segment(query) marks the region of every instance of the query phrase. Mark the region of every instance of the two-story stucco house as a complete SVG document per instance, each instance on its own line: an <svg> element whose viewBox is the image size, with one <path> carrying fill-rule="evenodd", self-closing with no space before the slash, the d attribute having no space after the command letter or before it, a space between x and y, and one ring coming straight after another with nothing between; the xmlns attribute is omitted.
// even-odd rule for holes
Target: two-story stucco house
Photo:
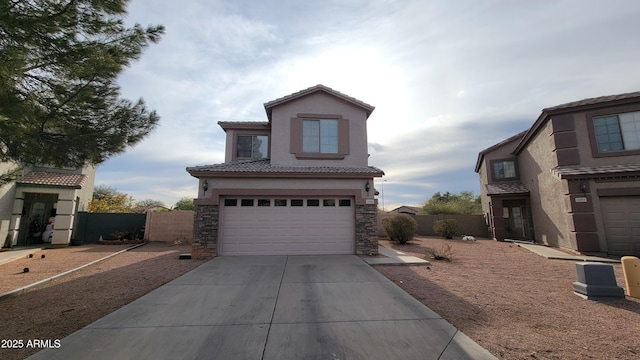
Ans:
<svg viewBox="0 0 640 360"><path fill-rule="evenodd" d="M73 234L78 211L86 211L92 198L96 168L92 164L81 168L55 168L44 166L31 166L25 167L20 177L14 182L0 186L0 245L5 248L43 243L49 243L54 247L68 246ZM0 163L0 172L4 173L16 167L13 163ZM46 232L46 237L42 236L43 230L47 230L47 224L52 216L56 220L52 227L53 232Z"/></svg>
<svg viewBox="0 0 640 360"><path fill-rule="evenodd" d="M640 92L587 99L543 109L541 114L531 128L484 150L479 153L475 169L480 177L482 203L490 233L496 240L515 239L530 240L583 253L606 253L614 255L640 255Z"/></svg>
<svg viewBox="0 0 640 360"><path fill-rule="evenodd" d="M383 176L382 170L368 165L367 120L375 107L322 85L318 85L264 104L267 118L266 122L218 122L226 134L225 163L205 166L188 167L187 171L199 180L199 194L195 202L196 208L192 257L205 258L222 255L291 254L376 254L378 250L376 231L377 202L373 185L374 178Z"/></svg>

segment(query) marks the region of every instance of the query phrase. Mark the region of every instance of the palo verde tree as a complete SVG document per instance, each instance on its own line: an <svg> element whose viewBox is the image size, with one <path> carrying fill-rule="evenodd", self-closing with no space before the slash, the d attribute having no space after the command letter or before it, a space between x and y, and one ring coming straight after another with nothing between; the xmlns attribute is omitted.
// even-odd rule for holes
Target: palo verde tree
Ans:
<svg viewBox="0 0 640 360"><path fill-rule="evenodd" d="M422 205L421 213L433 215L442 214L482 214L482 208L480 196L476 196L470 191L463 191L458 194L452 194L448 192L443 194L437 192L428 200Z"/></svg>
<svg viewBox="0 0 640 360"><path fill-rule="evenodd" d="M125 193L119 192L116 188L100 185L94 188L93 196L88 208L89 212L114 213L129 213L133 212L134 203L132 197Z"/></svg>
<svg viewBox="0 0 640 360"><path fill-rule="evenodd" d="M158 42L164 31L164 26L151 26L144 28L138 24L128 27L123 24L128 0L1 0L0 5L0 161L24 165L41 164L69 167L78 167L88 163L97 164L137 143L149 134L157 125L159 118L155 111L149 111L142 99L134 101L121 98L117 78L124 69L141 56L142 52L149 44ZM11 181L11 173L4 173L4 181Z"/></svg>

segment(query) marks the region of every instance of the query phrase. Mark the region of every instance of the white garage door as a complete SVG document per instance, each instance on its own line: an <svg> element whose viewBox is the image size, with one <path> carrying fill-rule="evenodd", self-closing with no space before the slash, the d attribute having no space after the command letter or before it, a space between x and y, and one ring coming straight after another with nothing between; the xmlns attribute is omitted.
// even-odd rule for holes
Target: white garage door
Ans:
<svg viewBox="0 0 640 360"><path fill-rule="evenodd" d="M349 198L222 198L220 205L220 235L218 251L220 255L299 255L322 254L353 254L355 241L354 200Z"/></svg>
<svg viewBox="0 0 640 360"><path fill-rule="evenodd" d="M620 255L640 255L640 196L628 196L626 197L604 197L600 198L600 202L602 211L609 254Z"/></svg>

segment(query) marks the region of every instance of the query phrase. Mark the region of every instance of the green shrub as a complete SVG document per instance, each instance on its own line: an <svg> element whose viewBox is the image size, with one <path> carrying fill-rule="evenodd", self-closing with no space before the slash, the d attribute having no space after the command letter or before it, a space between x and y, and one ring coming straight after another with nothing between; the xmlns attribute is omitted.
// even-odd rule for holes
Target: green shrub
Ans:
<svg viewBox="0 0 640 360"><path fill-rule="evenodd" d="M417 221L407 214L397 214L390 217L382 219L382 224L387 237L392 241L397 241L401 244L404 244L413 238L417 229Z"/></svg>
<svg viewBox="0 0 640 360"><path fill-rule="evenodd" d="M445 219L441 220L434 221L433 231L434 229L435 233L448 239L452 239L457 233L458 229L457 222L453 219Z"/></svg>

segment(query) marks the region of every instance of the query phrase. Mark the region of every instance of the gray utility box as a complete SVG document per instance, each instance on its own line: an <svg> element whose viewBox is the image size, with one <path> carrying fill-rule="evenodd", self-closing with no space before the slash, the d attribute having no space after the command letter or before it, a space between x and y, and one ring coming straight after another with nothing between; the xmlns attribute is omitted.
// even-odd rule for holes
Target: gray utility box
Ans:
<svg viewBox="0 0 640 360"><path fill-rule="evenodd" d="M604 300L616 298L624 298L625 296L623 288L617 286L617 284L613 268L610 264L599 263L595 262L576 262L577 282L573 283L574 294L590 300Z"/></svg>

